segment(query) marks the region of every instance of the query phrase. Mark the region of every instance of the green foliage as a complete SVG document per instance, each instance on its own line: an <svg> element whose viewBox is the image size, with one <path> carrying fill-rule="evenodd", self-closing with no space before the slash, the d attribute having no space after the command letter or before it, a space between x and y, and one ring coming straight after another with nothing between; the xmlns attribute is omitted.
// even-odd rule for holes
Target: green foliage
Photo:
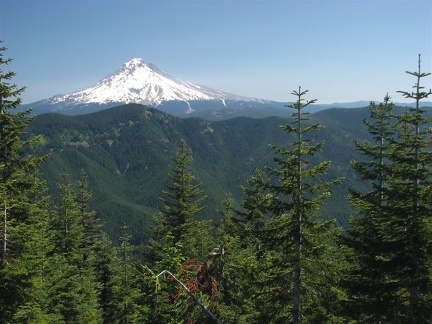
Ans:
<svg viewBox="0 0 432 324"><path fill-rule="evenodd" d="M296 109L292 119L293 123L280 126L282 130L286 131L291 142L288 149L273 145L275 166L267 168L267 174L257 169L242 189L244 194L240 211L235 211L232 200L228 200L219 233L224 252L219 261L221 292L219 311L222 318L240 323L317 322L334 321L338 320L339 302L343 295L336 287L342 259L335 247L335 240L340 231L334 227L334 220L324 221L317 215L323 200L330 196L330 187L340 182L340 179L326 181L322 179L329 167L329 162L319 162L312 167L310 161L321 149L322 143L313 144L309 133L320 129L317 123L309 123L302 109L314 101L303 102L303 97L308 91L300 91L292 93L297 96L297 102L289 107Z"/></svg>
<svg viewBox="0 0 432 324"><path fill-rule="evenodd" d="M116 303L117 312L115 317L110 319L120 323L139 323L141 307L145 307L145 305L139 306L139 299L141 296L141 292L138 288L138 273L136 270L135 262L132 255L134 248L130 242L131 237L128 231L128 226L121 226L122 234L120 238L120 246L116 249L119 257L118 269L119 273L119 283L114 291L114 296Z"/></svg>
<svg viewBox="0 0 432 324"><path fill-rule="evenodd" d="M160 198L165 208L160 212L163 216L162 225L164 231L169 230L173 238L174 242L179 242L184 237L183 233L191 228L191 221L193 217L201 212L206 207L202 205L206 197L202 195L202 189L200 189L200 184L194 184L195 176L188 169L189 164L192 163L192 152L187 146L185 141L181 140L179 148L176 155L173 160L175 166L171 168L172 174L168 174L173 185L167 185L163 193L165 197Z"/></svg>
<svg viewBox="0 0 432 324"><path fill-rule="evenodd" d="M268 182L263 172L257 170L247 182L247 186L243 186L244 197L242 203L243 211L237 210L234 206L234 201L231 195L228 195L224 203L225 209L222 213L222 221L217 233L220 245L215 262L215 276L219 286L220 295L216 302L217 315L223 321L237 323L259 323L263 321L267 321L266 316L268 305L262 292L265 282L266 268L269 264L268 253L262 249L263 245L262 239L266 217L263 211L268 203L268 196L262 191L263 185Z"/></svg>
<svg viewBox="0 0 432 324"><path fill-rule="evenodd" d="M193 160L192 151L183 139L180 142L176 155L172 159L174 164L170 169L168 176L171 182L166 187L160 200L163 204L163 208L154 217L155 225L152 238L149 244L149 261L153 268L158 272L168 271L179 277L178 281L195 282L198 270L203 268L200 265L214 246L211 238L212 222L195 218L206 208L203 204L205 199L201 185L196 183L195 176L190 170L190 166ZM182 294L182 290L177 285L177 281L164 283L162 287L161 292L163 299L159 304L159 310L157 314L160 322L169 322L168 318L177 320L181 318L190 320L200 318L200 313L194 313L195 302L189 298L189 294ZM198 289L195 294L203 292Z"/></svg>
<svg viewBox="0 0 432 324"><path fill-rule="evenodd" d="M375 140L376 145L366 141L356 146L368 160L354 162L353 166L361 178L370 182L372 188L365 193L352 190L351 200L361 217L353 222L345 238L345 243L349 248L351 268L345 280L348 293L351 297L348 306L349 315L356 321L401 323L410 322L429 323L432 298L431 266L432 262L431 219L432 212L430 196L432 173L432 153L430 149L432 143L429 125L432 119L426 116L426 110L419 109L419 101L432 93L422 92L421 79L429 75L420 71L420 58L417 72L407 72L417 78L414 88L415 92L402 92L405 96L416 100L416 107L405 111L398 115L391 114L393 108L387 95L380 106L371 105L370 109L373 122L367 124L369 131Z"/></svg>
<svg viewBox="0 0 432 324"><path fill-rule="evenodd" d="M384 186L391 170L390 162L387 158L388 146L394 135L394 121L392 115L394 106L390 101L390 97L386 95L383 102L377 106L372 102L370 106L370 113L371 121L365 120L363 121L372 137L373 143L367 140L355 143L356 149L369 159L363 161L353 160L352 165L362 180L368 181L372 190L364 194L352 189L350 193L350 199L352 203L359 212L360 218L351 220L351 226L344 238L344 242L351 248L353 254L349 258L351 265L351 269L344 283L350 295L357 296L352 299L348 308L350 314L354 319L362 314L369 314L369 320L378 321L383 320L388 321L392 316L384 314L394 312L396 308L391 302L387 286L392 286L391 280L386 280L381 268L383 261L382 256L386 248L383 243L379 232L380 222L386 222L384 211ZM376 310L378 304L383 305L381 315Z"/></svg>
<svg viewBox="0 0 432 324"><path fill-rule="evenodd" d="M188 169L193 160L191 150L187 145L185 141L181 140L178 150L173 159L174 166L170 167L171 173L168 175L171 181L163 192L164 196L159 199L163 204L163 209L154 216L155 227L153 229L153 236L151 244L151 252L153 260L163 262L166 255L173 255L174 249L178 249L179 254L178 263L174 268L168 268L165 270L173 270L179 266L186 258L199 258L204 253L200 250L204 244L199 241L203 233L200 227L205 230L207 222L199 222L195 217L206 208L203 203L206 198L203 194L200 184L195 183L195 175ZM166 268L158 268L162 271Z"/></svg>
<svg viewBox="0 0 432 324"><path fill-rule="evenodd" d="M325 161L310 167L310 158L322 149L323 143L319 142L315 144L306 136L320 128L319 123L305 124L308 119L302 110L316 100L303 102L307 91L298 90L293 92L297 99L295 103L287 106L294 109L292 124L281 125L282 130L295 135L289 149L275 146L271 146L275 153L274 160L277 166L267 168L274 180L265 185L264 189L268 192L270 203L261 207L271 216L266 227L264 240L267 257L271 257L271 263L267 271L268 279L267 289L274 289L270 300L273 305L268 305L271 316L276 321L283 320L298 323L304 320L313 322L326 320L331 313L321 301L333 297L328 282L336 283L336 279L327 272L336 265L327 260L339 231L335 229L333 220L325 221L316 216L324 200L331 195L330 187L341 182L341 179L322 181L321 179L329 168L330 162ZM332 272L337 273L337 266Z"/></svg>
<svg viewBox="0 0 432 324"><path fill-rule="evenodd" d="M197 119L179 119L150 108L131 104L87 115L71 117L54 114L39 115L29 126L28 135L44 135L46 146L36 146L41 154L50 153L51 157L43 166L41 171L49 186L51 195L56 197L55 184L59 182L61 173L66 170L76 180L79 176L79 170L85 170L93 193L91 208L97 210L99 218L103 220L105 229L113 240L120 236L120 226L125 223L130 224L133 245L146 244L150 235L152 217L160 207L159 195L163 190L168 178L166 172L177 149L178 144L183 137L195 154L191 170L200 181L208 197L206 201L207 208L200 213L199 218L221 220L213 211L222 209L221 203L225 192L231 192L236 201L240 201L242 194L240 187L255 169L272 164L272 153L268 148L268 142L280 146L284 145L284 138L280 136L279 125L286 123L286 119L274 117L264 119L238 118L211 123ZM325 141L326 146L312 159L312 163L333 160L325 179L330 179L345 176L347 180L335 189L333 194L326 202L320 212L326 218L336 218L338 225L348 226L347 215L353 212L346 199L349 186L358 186L354 173L349 166L350 160L358 155L352 146L353 140L366 138L367 132L357 125L367 114L367 109L335 109L310 115L312 122L321 122L324 126L315 136L317 141Z"/></svg>
<svg viewBox="0 0 432 324"><path fill-rule="evenodd" d="M420 72L420 56L418 72L407 72L416 78L413 92L401 92L408 98L415 100L415 108L402 111L391 103L387 94L381 104L370 103L368 118L365 110L330 110L309 116L304 109L316 100L304 101L307 91L294 91L297 101L287 107L294 109L291 119L269 118L261 120L238 118L211 123L200 119L180 119L140 105L129 105L84 116L69 117L49 114L33 119L28 111L11 113L20 103L19 94L24 90L8 82L14 72L0 74L0 205L2 210L0 276L0 322L5 323L305 323L408 323L429 323L432 304L432 145L430 112L420 108L419 101L431 95L419 83L430 74ZM335 223L344 224L351 209L346 206L344 196L350 187L349 201L358 214L342 237ZM143 260L136 245L146 244L150 233L153 237L143 249ZM0 54L0 65L9 63ZM341 184L340 175L346 175L347 181ZM356 124L363 117L365 127ZM41 180L41 169L47 182ZM353 156L352 170L348 165ZM280 136L279 128L287 135ZM114 245L109 236L116 238Z"/></svg>
<svg viewBox="0 0 432 324"><path fill-rule="evenodd" d="M121 285L118 267L119 263L120 263L115 250L112 245L111 241L108 237L106 233L101 233L93 248L94 258L93 264L96 284L95 289L96 289L97 299L101 314L102 319L102 323L113 323L119 313L119 304L117 300L116 289Z"/></svg>
<svg viewBox="0 0 432 324"><path fill-rule="evenodd" d="M53 249L50 254L50 262L47 272L47 286L49 303L49 312L53 314L67 322L91 322L100 317L97 302L97 295L95 287L96 278L93 268L91 246L87 245L90 239L90 231L86 233L87 228L85 202L78 199L72 187L68 174L63 174L63 180L58 186L60 196L52 213L50 221L50 232L52 236ZM78 198L86 194L82 186Z"/></svg>
<svg viewBox="0 0 432 324"><path fill-rule="evenodd" d="M26 153L37 143L37 137L25 138L25 129L32 120L29 116L29 111L13 112L19 105L21 101L19 97L24 89L9 83L15 72L4 72L3 67L12 61L3 57L4 47L0 47L0 193L0 204L2 212L1 233L0 270L0 313L3 321L8 322L43 319L44 315L45 298L43 286L44 268L47 262L45 252L49 247L46 234L48 217L46 210L46 189L45 184L38 176L37 168L46 157Z"/></svg>

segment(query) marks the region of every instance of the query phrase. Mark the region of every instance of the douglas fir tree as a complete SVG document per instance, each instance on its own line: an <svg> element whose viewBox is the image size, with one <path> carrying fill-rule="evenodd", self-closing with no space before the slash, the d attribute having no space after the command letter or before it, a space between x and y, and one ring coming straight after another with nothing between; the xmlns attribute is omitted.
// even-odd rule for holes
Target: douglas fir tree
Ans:
<svg viewBox="0 0 432 324"><path fill-rule="evenodd" d="M359 211L360 217L352 222L352 227L347 233L345 242L351 251L352 268L346 281L350 300L349 312L354 320L366 322L406 323L430 323L432 302L432 202L431 198L432 164L430 117L426 116L426 109L420 108L420 101L430 95L431 91L424 91L420 83L430 73L422 73L420 67L421 60L419 55L417 72L406 72L416 78L413 92L400 91L407 98L415 100L415 108L407 109L400 115L391 116L392 106L386 97L384 104L377 107L371 106L372 124L368 124L369 131L376 143L364 142L356 146L370 161L354 161L353 166L362 179L371 182L371 191L364 193L352 191L351 199L355 208Z"/></svg>
<svg viewBox="0 0 432 324"><path fill-rule="evenodd" d="M0 47L0 203L2 212L1 233L0 270L0 316L4 322L32 321L43 322L48 320L45 303L44 288L46 257L46 253L49 249L46 232L48 218L47 209L46 188L44 183L37 176L38 168L45 158L29 154L30 150L38 141L38 137L26 138L25 129L32 119L29 115L31 110L17 112L13 112L21 103L19 96L25 90L9 82L16 73L3 71L4 67L12 60L3 58L4 47Z"/></svg>
<svg viewBox="0 0 432 324"><path fill-rule="evenodd" d="M316 100L303 102L307 91L298 90L293 92L297 99L295 103L287 107L294 109L292 124L281 125L281 129L294 136L289 149L271 146L275 153L274 160L277 166L267 168L271 181L265 184L263 189L267 192L261 210L269 216L263 236L262 256L267 269L262 269L265 279L262 286L266 288L260 294L263 303L267 303L263 320L273 323L286 322L299 323L304 322L323 322L330 319L333 312L331 303L337 300L331 287L337 272L337 267L332 244L339 231L334 226L334 220L325 221L320 218L318 213L324 199L331 195L330 187L341 180L326 181L322 179L330 165L329 161L321 162L314 166L310 166L310 159L321 150L323 143L312 144L311 132L318 131L320 125L307 123L305 108Z"/></svg>

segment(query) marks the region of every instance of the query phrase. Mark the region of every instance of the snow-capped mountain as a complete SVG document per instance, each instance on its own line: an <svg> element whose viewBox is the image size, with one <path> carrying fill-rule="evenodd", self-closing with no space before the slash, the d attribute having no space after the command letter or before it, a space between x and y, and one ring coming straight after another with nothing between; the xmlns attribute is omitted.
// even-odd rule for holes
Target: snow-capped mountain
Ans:
<svg viewBox="0 0 432 324"><path fill-rule="evenodd" d="M62 95L58 95L38 102L32 105L34 108L41 107L45 107L45 111L52 111L70 113L79 106L82 114L85 109L83 107L96 104L102 107L107 107L119 104L136 103L154 107L170 103L168 106L172 107L173 102L179 102L183 103L182 113L193 111L198 102L213 102L217 101L218 105L222 105L227 106L227 102L235 101L245 103L265 103L269 101L239 96L201 86L196 85L186 81L175 78L167 74L154 65L139 58L135 58L124 64L122 68L101 80L95 85L73 93ZM51 106L51 110L46 108ZM93 111L96 109L89 109Z"/></svg>
<svg viewBox="0 0 432 324"><path fill-rule="evenodd" d="M102 79L95 85L69 94L59 95L30 104L22 105L22 109L32 108L34 113L39 114L50 112L55 112L70 115L86 114L129 103L136 103L146 105L174 115L180 116L186 114L203 118L203 113L221 116L235 116L255 114L261 116L290 116L290 111L286 109L285 103L245 97L197 85L171 76L164 72L154 65L139 58L134 58L126 63L116 72ZM308 109L313 112L325 109L342 107L347 108L368 106L370 102L362 101L363 102L324 104L314 104Z"/></svg>

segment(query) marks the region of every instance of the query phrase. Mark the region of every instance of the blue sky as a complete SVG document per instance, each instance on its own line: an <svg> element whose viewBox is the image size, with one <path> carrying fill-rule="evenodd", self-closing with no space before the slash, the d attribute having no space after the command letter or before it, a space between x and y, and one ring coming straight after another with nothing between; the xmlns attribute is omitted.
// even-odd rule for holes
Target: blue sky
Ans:
<svg viewBox="0 0 432 324"><path fill-rule="evenodd" d="M422 53L423 72L432 72L432 1L394 1L390 0L360 1L291 1L213 0L203 1L181 0L173 1L105 0L64 0L48 1L0 0L0 38L8 49L4 55L15 60L7 67L18 74L13 80L17 85L28 87L22 97L25 104L56 95L73 92L95 84L99 80L121 68L123 63L135 57L140 57L173 76L197 84L240 95L279 101L292 101L291 91L299 86L309 90L309 99L317 98L319 103L347 102L361 100L382 100L387 91L395 102L405 101L396 90L410 90L415 80L404 72L417 70L417 54ZM430 76L424 86L431 87Z"/></svg>

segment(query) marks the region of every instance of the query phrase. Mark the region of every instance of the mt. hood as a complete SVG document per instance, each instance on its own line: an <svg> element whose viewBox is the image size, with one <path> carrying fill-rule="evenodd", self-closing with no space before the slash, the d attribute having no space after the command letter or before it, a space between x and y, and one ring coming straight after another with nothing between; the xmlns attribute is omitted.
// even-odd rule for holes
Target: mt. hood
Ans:
<svg viewBox="0 0 432 324"><path fill-rule="evenodd" d="M29 105L37 112L60 112L74 115L96 111L122 104L137 103L160 108L165 107L169 112L180 113L186 113L201 109L228 107L233 108L233 101L239 106L246 106L268 104L269 101L239 96L197 85L170 76L154 65L139 58L135 58L124 64L121 69L101 80L95 85L73 93L55 96Z"/></svg>

